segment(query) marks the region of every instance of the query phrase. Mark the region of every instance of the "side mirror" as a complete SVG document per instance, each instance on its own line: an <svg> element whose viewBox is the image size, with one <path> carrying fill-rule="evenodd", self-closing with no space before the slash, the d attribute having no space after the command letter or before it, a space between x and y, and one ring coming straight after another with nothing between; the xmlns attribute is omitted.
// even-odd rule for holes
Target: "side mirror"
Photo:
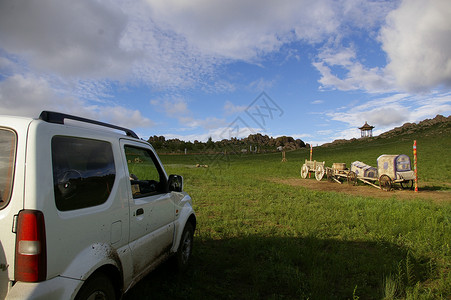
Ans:
<svg viewBox="0 0 451 300"><path fill-rule="evenodd" d="M183 190L183 177L179 175L169 175L168 183L169 191L180 192L184 191Z"/></svg>

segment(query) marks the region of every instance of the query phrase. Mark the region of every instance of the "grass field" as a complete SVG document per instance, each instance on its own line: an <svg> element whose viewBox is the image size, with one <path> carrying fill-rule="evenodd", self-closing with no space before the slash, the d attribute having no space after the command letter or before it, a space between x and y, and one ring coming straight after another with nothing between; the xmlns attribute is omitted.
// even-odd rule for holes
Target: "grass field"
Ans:
<svg viewBox="0 0 451 300"><path fill-rule="evenodd" d="M312 180L316 179L300 179L300 167L309 154L308 149L287 153L287 162L281 163L281 153L245 155L161 156L168 172L184 175L185 189L193 198L198 219L192 263L186 274L173 274L165 264L153 272L127 294L124 299L367 299L450 299L451 291L451 135L439 138L425 134L418 136L418 164L420 191L416 196L399 198L395 192L382 198L376 196L376 188L365 186L360 195L318 190L278 183L273 179ZM375 167L377 157L382 154L407 154L412 157L413 138L406 136L402 139L367 142L357 141L342 146L314 148L314 159L326 162L326 166L331 166L333 162L351 163L357 159ZM193 168L196 163L209 164L209 168ZM434 195L440 195L441 202L435 199ZM325 181L320 184L331 184Z"/></svg>

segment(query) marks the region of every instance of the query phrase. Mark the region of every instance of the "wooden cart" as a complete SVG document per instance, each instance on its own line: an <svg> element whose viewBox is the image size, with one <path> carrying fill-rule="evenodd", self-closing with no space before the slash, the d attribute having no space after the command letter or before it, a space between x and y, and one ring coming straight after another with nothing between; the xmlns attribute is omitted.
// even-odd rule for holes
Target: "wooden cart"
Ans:
<svg viewBox="0 0 451 300"><path fill-rule="evenodd" d="M329 181L341 183L347 181L348 184L355 185L360 181L364 183L380 189L388 191L393 189L395 183L399 183L403 189L407 188L412 189L415 177L414 171L411 170L410 158L404 154L399 155L381 155L377 160L378 167L376 168L359 161L355 161L351 164L351 168L347 169L345 163L334 163L332 168L326 168L327 177Z"/></svg>
<svg viewBox="0 0 451 300"><path fill-rule="evenodd" d="M324 168L325 162L317 162L316 160L310 161L306 159L304 164L302 165L301 170L301 177L305 179L309 173L314 173L317 181L321 181L325 174L325 166Z"/></svg>
<svg viewBox="0 0 451 300"><path fill-rule="evenodd" d="M328 167L326 168L326 172L327 180L331 182L336 182L340 184L341 184L345 181L347 181L348 173L349 175L350 170L346 168L346 164L344 163L333 163L332 168Z"/></svg>
<svg viewBox="0 0 451 300"><path fill-rule="evenodd" d="M394 183L399 183L403 189L412 189L414 184L415 178L415 174L413 170L411 170L411 164L409 156L403 154L398 155L382 155L377 159L379 179L379 184L382 189L387 190L392 190Z"/></svg>

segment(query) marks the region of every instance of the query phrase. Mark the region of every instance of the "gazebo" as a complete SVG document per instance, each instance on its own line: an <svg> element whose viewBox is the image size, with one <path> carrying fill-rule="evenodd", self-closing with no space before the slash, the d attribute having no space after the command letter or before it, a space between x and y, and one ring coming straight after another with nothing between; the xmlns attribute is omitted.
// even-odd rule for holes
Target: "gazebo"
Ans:
<svg viewBox="0 0 451 300"><path fill-rule="evenodd" d="M372 137L372 129L375 127L370 125L366 122L365 123L362 127L358 128L361 130L361 137Z"/></svg>

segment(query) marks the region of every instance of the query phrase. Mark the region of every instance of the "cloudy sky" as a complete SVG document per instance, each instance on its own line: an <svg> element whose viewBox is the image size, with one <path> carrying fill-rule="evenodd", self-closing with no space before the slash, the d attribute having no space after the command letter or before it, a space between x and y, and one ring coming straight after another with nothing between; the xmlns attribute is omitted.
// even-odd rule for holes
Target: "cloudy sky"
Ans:
<svg viewBox="0 0 451 300"><path fill-rule="evenodd" d="M42 0L38 1L2 0L0 4L0 113L37 117L42 110L60 111L132 128L143 138L161 134L169 138L206 141L210 136L215 140L259 132L272 136L289 135L315 145L341 138L360 137L358 128L366 122L375 127L375 135L407 122L417 122L440 114L451 115L451 0L366 1L362 0L190 0L134 0L96 1Z"/></svg>

